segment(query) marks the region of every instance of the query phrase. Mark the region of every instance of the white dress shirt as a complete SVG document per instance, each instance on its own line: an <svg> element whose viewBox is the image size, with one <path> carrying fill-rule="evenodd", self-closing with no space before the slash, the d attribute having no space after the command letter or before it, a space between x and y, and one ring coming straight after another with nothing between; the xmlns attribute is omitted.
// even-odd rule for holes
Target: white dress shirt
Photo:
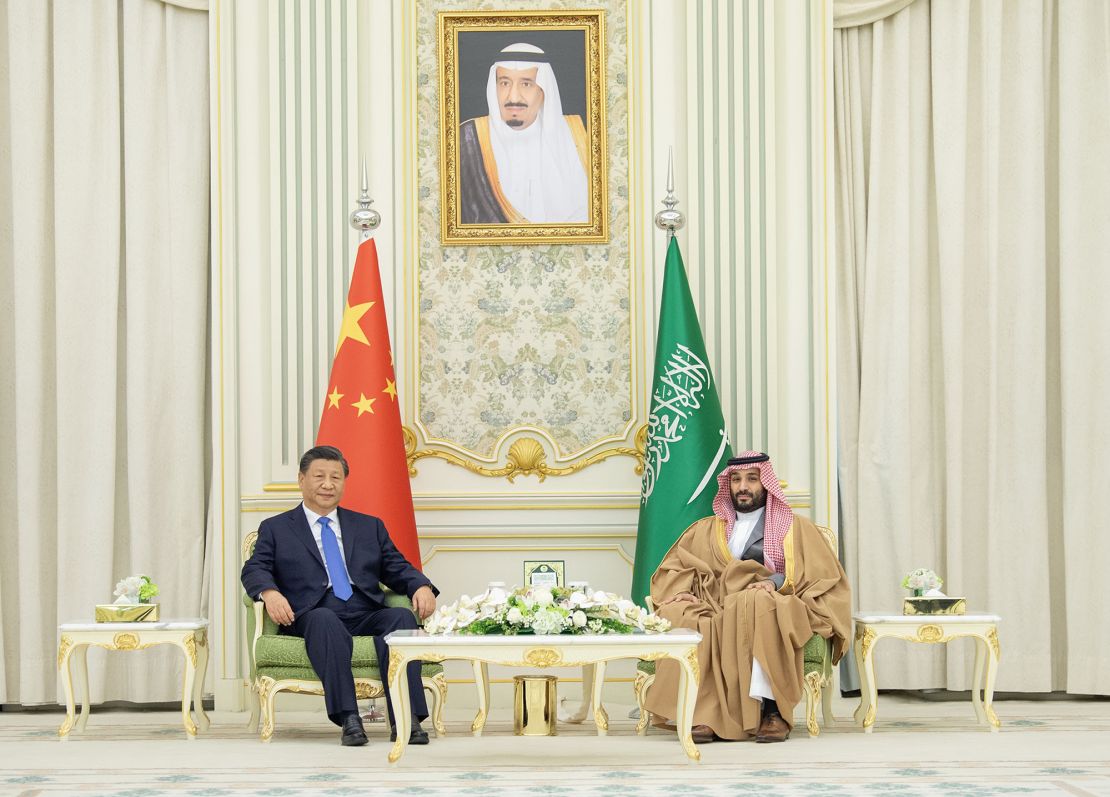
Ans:
<svg viewBox="0 0 1110 797"><path fill-rule="evenodd" d="M320 553L321 559L325 564L325 568L327 571L327 560L324 553L322 538L322 530L320 522L320 517L326 517L330 522L330 526L336 537L343 560L344 568L348 576L348 582L353 584L345 559L345 551L343 545L342 532L338 519L337 510L332 510L327 516L322 516L314 512L302 503L303 508L315 541ZM328 587L332 586L331 572L328 572Z"/></svg>
<svg viewBox="0 0 1110 797"><path fill-rule="evenodd" d="M765 506L754 511L745 513L737 512L736 519L731 537L728 541L730 551L735 559L740 559L744 552L752 542L751 536L756 526L763 517L765 510Z"/></svg>

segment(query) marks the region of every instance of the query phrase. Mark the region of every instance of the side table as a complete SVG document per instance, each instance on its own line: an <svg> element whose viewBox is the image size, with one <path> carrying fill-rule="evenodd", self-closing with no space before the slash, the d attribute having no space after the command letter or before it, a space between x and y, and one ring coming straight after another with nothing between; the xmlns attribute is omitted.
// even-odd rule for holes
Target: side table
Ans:
<svg viewBox="0 0 1110 797"><path fill-rule="evenodd" d="M875 721L877 705L877 686L874 673L873 652L878 640L889 637L920 643L934 644L947 642L957 637L973 637L976 641L976 652L972 690L972 702L979 723L989 725L992 732L999 731L1000 722L992 707L993 694L1000 651L997 628L1001 618L993 614L937 615L897 615L860 613L853 616L856 626L854 652L860 675L861 687L861 702L854 714L856 721L861 721L866 733L871 733Z"/></svg>
<svg viewBox="0 0 1110 797"><path fill-rule="evenodd" d="M202 705L202 690L209 654L206 618L176 621L119 623L67 623L59 625L60 637L57 662L65 690L67 714L57 733L64 740L73 729L84 731L90 710L87 658L87 650L91 645L121 651L141 650L160 644L171 644L181 649L185 663L182 699L182 721L189 738L195 738L198 729L191 716L190 706L194 706L201 729L207 730L210 724ZM77 665L78 684L82 705L80 716L76 717L71 662L75 657Z"/></svg>

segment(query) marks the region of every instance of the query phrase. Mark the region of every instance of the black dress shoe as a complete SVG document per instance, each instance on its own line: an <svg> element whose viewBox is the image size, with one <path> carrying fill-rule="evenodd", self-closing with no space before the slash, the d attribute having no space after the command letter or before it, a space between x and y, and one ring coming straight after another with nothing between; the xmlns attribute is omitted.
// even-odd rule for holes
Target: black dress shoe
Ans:
<svg viewBox="0 0 1110 797"><path fill-rule="evenodd" d="M368 740L364 730L363 724L361 719L357 712L352 712L345 720L342 727L341 745L346 746L359 746L367 744Z"/></svg>
<svg viewBox="0 0 1110 797"><path fill-rule="evenodd" d="M429 744L429 737L427 733L421 726L420 722L414 719L413 722L408 744L411 745L425 745ZM396 727L391 728L390 739L391 743L396 741Z"/></svg>

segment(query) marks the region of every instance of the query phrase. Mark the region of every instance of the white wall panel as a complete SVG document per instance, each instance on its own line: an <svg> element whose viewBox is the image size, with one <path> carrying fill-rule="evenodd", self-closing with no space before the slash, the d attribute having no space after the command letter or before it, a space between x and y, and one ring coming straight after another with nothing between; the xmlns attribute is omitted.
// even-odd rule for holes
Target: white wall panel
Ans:
<svg viewBox="0 0 1110 797"><path fill-rule="evenodd" d="M221 509L212 596L217 696L222 708L241 701L245 643L238 581L240 540L266 516L295 505L295 457L313 440L357 238L346 222L358 189L360 157L367 157L371 193L384 220L377 237L399 382L411 393L415 383L416 219L422 198L416 193L416 4L410 0L214 0L212 11L214 180L213 222L215 450L220 487L213 499ZM752 0L748 2L643 0L626 5L627 40L630 216L627 237L633 322L629 387L637 403L646 401L666 240L651 224L664 192L668 147L674 147L676 192L689 221L679 238L735 446L770 451L794 503L822 523L836 518L827 303L828 98L826 37L831 11L824 0ZM519 581L523 558L564 558L570 578L625 592L629 586L640 485L631 458L615 457L570 476L508 480L480 476L441 460L421 459L413 484L422 552L446 599L478 590L489 580Z"/></svg>

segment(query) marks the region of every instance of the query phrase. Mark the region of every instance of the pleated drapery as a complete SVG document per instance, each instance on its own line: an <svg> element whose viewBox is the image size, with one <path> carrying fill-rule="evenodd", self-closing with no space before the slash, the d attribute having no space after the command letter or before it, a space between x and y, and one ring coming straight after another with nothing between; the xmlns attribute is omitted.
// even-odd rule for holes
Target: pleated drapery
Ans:
<svg viewBox="0 0 1110 797"><path fill-rule="evenodd" d="M1105 310L1110 284L1110 5L1098 0L918 0L890 17L834 32L838 359L841 500L847 565L862 610L899 611L902 574L916 567L931 567L945 577L947 593L967 596L969 608L1002 614L999 691L1110 694L1110 609L1102 598L1105 569L1110 561L1110 537L1100 528L1101 500L1110 490L1110 314ZM881 653L881 687L970 689L971 642L921 648L888 643Z"/></svg>
<svg viewBox="0 0 1110 797"><path fill-rule="evenodd" d="M0 248L6 263L0 274L0 391L0 444L6 455L0 494L7 516L0 538L0 703L55 703L62 697L57 669L57 625L62 622L92 620L94 604L112 602L115 581L133 573L148 573L161 587L162 616L193 617L207 613L204 568L208 471L207 396L209 173L208 14L155 0L70 3L14 0L5 4L0 21L0 103L5 108L0 128ZM137 654L89 653L92 700L162 701L180 699L181 653L164 646Z"/></svg>

